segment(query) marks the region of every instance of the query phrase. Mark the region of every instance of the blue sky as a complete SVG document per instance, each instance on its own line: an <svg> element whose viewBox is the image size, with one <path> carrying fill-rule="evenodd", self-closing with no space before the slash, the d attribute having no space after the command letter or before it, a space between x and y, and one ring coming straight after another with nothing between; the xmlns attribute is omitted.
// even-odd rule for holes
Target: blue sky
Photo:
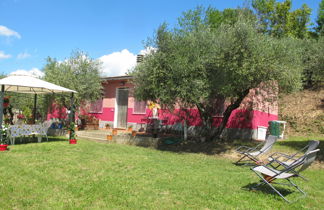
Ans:
<svg viewBox="0 0 324 210"><path fill-rule="evenodd" d="M0 0L0 73L8 74L18 70L36 71L42 69L48 56L62 60L70 56L72 50L80 49L88 53L90 57L101 60L103 64L103 71L105 76L114 76L122 74L127 69L134 65L136 56L143 48L143 41L152 36L159 25L164 22L174 25L182 12L200 5L207 7L211 6L221 10L225 8L235 8L243 5L244 0L154 0L85 0ZM293 7L298 9L304 2L313 9L312 20L316 17L318 7L320 0L293 0Z"/></svg>

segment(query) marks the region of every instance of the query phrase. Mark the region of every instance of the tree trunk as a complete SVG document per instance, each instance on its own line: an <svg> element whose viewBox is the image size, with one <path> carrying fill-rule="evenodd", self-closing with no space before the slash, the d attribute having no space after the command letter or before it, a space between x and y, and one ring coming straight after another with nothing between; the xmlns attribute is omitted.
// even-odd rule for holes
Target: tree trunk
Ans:
<svg viewBox="0 0 324 210"><path fill-rule="evenodd" d="M238 108L243 100L249 93L249 89L247 89L239 95L239 96L234 103L230 104L226 109L223 115L223 118L221 123L216 132L215 137L219 139L220 137L221 139L221 134L222 134L226 126L230 116L231 116L232 111Z"/></svg>
<svg viewBox="0 0 324 210"><path fill-rule="evenodd" d="M200 116L201 119L203 124L201 134L204 138L205 136L207 141L212 140L214 135L212 131L212 127L213 119L212 114L213 116L212 107L208 105L207 106L202 104L197 104L197 106Z"/></svg>

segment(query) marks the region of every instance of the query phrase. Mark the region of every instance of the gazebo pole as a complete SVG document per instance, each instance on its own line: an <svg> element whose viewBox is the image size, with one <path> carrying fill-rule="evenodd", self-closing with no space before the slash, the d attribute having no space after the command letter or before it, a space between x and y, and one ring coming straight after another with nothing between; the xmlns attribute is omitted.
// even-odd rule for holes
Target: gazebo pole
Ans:
<svg viewBox="0 0 324 210"><path fill-rule="evenodd" d="M36 114L37 108L37 94L35 94L34 97L34 102L33 117L33 124L37 123L36 122L36 116L37 112Z"/></svg>
<svg viewBox="0 0 324 210"><path fill-rule="evenodd" d="M72 122L73 124L75 121L74 106L74 94L72 91L71 96L70 111L69 120L70 122L70 127ZM70 138L71 140L72 134L72 132L70 132L69 140ZM74 129L73 131L75 132Z"/></svg>
<svg viewBox="0 0 324 210"><path fill-rule="evenodd" d="M1 85L0 100L0 128L2 128L3 120L3 108L4 94L5 86L3 85ZM2 135L0 135L0 139L2 140Z"/></svg>

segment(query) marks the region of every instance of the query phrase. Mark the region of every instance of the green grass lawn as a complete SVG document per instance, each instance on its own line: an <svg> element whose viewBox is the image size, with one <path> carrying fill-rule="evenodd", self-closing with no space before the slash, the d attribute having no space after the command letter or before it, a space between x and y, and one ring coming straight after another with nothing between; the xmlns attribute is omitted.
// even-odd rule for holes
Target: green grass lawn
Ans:
<svg viewBox="0 0 324 210"><path fill-rule="evenodd" d="M77 145L69 145L67 141L52 141L48 142L23 144L10 146L10 151L0 152L0 209L90 209L115 208L122 209L126 208L141 209L227 209L231 208L248 209L299 209L304 208L319 209L324 207L324 170L318 167L312 167L303 174L311 180L307 182L300 180L295 180L308 194L307 198L303 198L292 204L285 203L279 196L266 190L258 191L251 191L244 188L259 181L257 177L248 167L232 165L233 160L216 155L171 152L131 146L112 144L106 144L83 140L80 140ZM296 148L280 143L275 149L293 151ZM293 200L300 195L292 188L288 198ZM307 144L301 138L296 140Z"/></svg>

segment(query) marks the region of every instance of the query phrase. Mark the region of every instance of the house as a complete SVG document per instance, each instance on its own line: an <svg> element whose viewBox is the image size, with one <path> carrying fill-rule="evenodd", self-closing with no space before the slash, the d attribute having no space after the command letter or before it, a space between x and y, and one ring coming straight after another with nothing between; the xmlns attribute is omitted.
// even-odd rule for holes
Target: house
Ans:
<svg viewBox="0 0 324 210"><path fill-rule="evenodd" d="M134 97L133 91L134 87L131 76L119 76L117 77L110 77L102 78L103 90L103 98L91 104L88 108L81 111L82 115L91 115L99 120L99 128L104 128L108 125L114 128L126 128L130 126L138 130L147 128L147 124L152 118L152 110L149 109L146 101L137 101ZM277 94L267 91L267 87L260 85L260 87L250 90L249 94L243 101L238 109L234 110L230 118L226 127L226 135L231 138L262 139L269 121L278 119L278 113ZM163 109L159 110L159 122L164 129L182 130L183 118L186 118L189 126L189 132L194 133L201 124L198 109L189 109L189 116L181 112L181 110L176 108L173 112ZM220 123L222 119L222 113L227 103L219 104L219 115L214 116L214 126L217 127Z"/></svg>

